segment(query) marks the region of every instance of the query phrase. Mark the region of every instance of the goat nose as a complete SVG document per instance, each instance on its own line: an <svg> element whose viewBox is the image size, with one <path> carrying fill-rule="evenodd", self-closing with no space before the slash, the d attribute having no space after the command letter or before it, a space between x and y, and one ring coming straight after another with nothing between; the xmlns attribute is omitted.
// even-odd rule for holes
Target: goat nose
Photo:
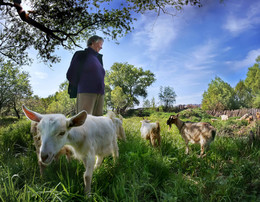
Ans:
<svg viewBox="0 0 260 202"><path fill-rule="evenodd" d="M41 156L42 162L46 162L44 161L48 158L48 154L43 154L42 152Z"/></svg>

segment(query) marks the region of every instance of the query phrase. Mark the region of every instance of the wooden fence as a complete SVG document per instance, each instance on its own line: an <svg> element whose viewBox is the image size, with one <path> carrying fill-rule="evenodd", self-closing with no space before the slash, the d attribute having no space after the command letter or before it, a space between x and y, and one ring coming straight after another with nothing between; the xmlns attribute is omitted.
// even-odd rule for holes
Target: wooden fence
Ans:
<svg viewBox="0 0 260 202"><path fill-rule="evenodd" d="M260 112L260 109L250 108L252 109L245 109L229 110L217 111L215 110L207 111L207 113L213 116L218 117L221 115L228 115L228 117L241 117L246 114L252 115L255 120L256 116L256 112Z"/></svg>

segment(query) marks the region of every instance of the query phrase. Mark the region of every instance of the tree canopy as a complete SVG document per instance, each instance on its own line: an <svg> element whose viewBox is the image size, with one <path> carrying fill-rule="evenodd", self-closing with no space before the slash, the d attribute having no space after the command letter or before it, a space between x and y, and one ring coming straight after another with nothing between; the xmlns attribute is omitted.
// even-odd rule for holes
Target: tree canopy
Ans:
<svg viewBox="0 0 260 202"><path fill-rule="evenodd" d="M0 92L0 113L2 113L4 108L6 112L7 112L11 110L11 109L15 110L15 112L18 118L19 118L20 101L29 97L33 94L32 93L31 87L29 83L29 76L27 72L22 72L16 67L15 67L9 62L6 63L0 62L0 87L1 85Z"/></svg>
<svg viewBox="0 0 260 202"><path fill-rule="evenodd" d="M219 110L234 109L235 105L235 101L234 96L235 95L234 90L228 83L224 82L221 78L216 76L214 80L213 79L209 85L208 90L203 93L202 105L202 109L209 110Z"/></svg>
<svg viewBox="0 0 260 202"><path fill-rule="evenodd" d="M106 93L112 95L106 95L106 98L113 96L113 102L106 101L110 106L114 108L114 103L121 103L120 110L123 111L129 107L132 107L134 104L139 105L138 96L146 98L147 94L147 87L151 85L155 80L155 76L152 72L148 70L144 71L142 68L138 68L134 66L127 63L114 63L110 70L106 74L106 87L107 85ZM121 99L115 102L115 98ZM113 95L121 95L118 97ZM122 100L124 97L125 101Z"/></svg>
<svg viewBox="0 0 260 202"><path fill-rule="evenodd" d="M72 50L76 47L79 47L81 42L98 31L112 39L116 39L123 36L132 30L131 25L134 19L134 13L143 13L148 10L157 12L158 14L163 13L169 13L168 8L180 10L184 5L201 6L200 0L175 0L171 1L165 0L160 1L156 0L143 1L139 0L125 0L120 2L108 0L59 0L61 1L53 0L0 0L0 53L4 58L12 61L20 65L26 64L30 63L27 50L31 49L35 49L38 53L39 58L44 62L50 65L55 62L59 62L60 58L54 52L61 47L68 50ZM26 3L31 8L28 11L24 9Z"/></svg>
<svg viewBox="0 0 260 202"><path fill-rule="evenodd" d="M240 80L236 86L234 90L235 90L236 99L238 103L239 107L244 108L248 108L252 106L252 96L250 90L251 92L250 88L249 88L246 86L244 81L242 80Z"/></svg>
<svg viewBox="0 0 260 202"><path fill-rule="evenodd" d="M173 107L173 103L174 104L176 100L176 96L177 96L173 88L168 86L166 87L162 87L161 85L160 89L159 98L162 103L163 103L163 107L166 112L169 108Z"/></svg>

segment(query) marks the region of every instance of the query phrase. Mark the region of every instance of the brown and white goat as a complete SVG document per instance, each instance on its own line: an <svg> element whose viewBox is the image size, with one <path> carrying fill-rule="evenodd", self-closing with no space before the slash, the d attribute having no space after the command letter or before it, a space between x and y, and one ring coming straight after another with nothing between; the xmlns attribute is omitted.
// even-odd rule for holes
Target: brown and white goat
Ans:
<svg viewBox="0 0 260 202"><path fill-rule="evenodd" d="M100 166L105 156L112 154L115 160L118 156L118 150L116 130L113 120L109 117L96 116L88 115L86 111L82 111L76 115L70 118L66 118L63 114L49 114L43 115L30 110L23 106L23 110L26 116L31 120L38 123L37 129L41 137L41 144L39 154L39 158L42 164L47 165L51 163L55 157L66 144L72 146L75 152L75 157L82 161L86 170L83 175L86 193L90 193L92 177L94 169Z"/></svg>
<svg viewBox="0 0 260 202"><path fill-rule="evenodd" d="M160 146L161 142L160 129L160 125L158 121L154 123L150 123L150 121L145 119L141 121L142 125L140 129L141 135L142 138L148 140L149 140L153 147Z"/></svg>
<svg viewBox="0 0 260 202"><path fill-rule="evenodd" d="M167 125L169 125L169 129L171 129L172 124L175 124L179 130L180 133L185 142L186 146L186 154L190 153L189 152L189 148L188 146L189 142L193 144L200 144L201 149L200 156L201 157L202 157L206 148L209 147L210 143L214 140L216 134L216 130L211 124L204 122L184 122L179 119L179 114L175 115L171 115L167 121Z"/></svg>
<svg viewBox="0 0 260 202"><path fill-rule="evenodd" d="M240 118L237 120L244 120L248 118L249 116L249 114L247 113L245 114Z"/></svg>
<svg viewBox="0 0 260 202"><path fill-rule="evenodd" d="M253 119L254 120L252 115L249 116L245 119L248 123L249 125L252 121L253 123Z"/></svg>

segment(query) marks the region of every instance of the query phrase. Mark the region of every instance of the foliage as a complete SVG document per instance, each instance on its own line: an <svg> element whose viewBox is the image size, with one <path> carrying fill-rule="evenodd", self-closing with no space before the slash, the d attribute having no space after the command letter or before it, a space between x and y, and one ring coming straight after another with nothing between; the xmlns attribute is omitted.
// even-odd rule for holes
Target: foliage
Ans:
<svg viewBox="0 0 260 202"><path fill-rule="evenodd" d="M124 107L126 104L127 99L127 95L125 94L124 93L121 87L117 86L116 86L114 90L111 91L111 102L115 108L117 113L120 113L120 109Z"/></svg>
<svg viewBox="0 0 260 202"><path fill-rule="evenodd" d="M20 121L3 128L0 128L0 145L3 150L0 152L4 152L4 149L5 149L14 154L23 152L32 147L32 138L30 134L30 122L26 120L22 120Z"/></svg>
<svg viewBox="0 0 260 202"><path fill-rule="evenodd" d="M145 100L144 100L143 104L143 108L150 108L151 106L151 104L149 100L147 99Z"/></svg>
<svg viewBox="0 0 260 202"><path fill-rule="evenodd" d="M260 108L260 93L258 93L253 99L253 107L256 108Z"/></svg>
<svg viewBox="0 0 260 202"><path fill-rule="evenodd" d="M168 131L166 123L170 113L154 112L148 118L153 122L157 120L160 122L162 139L161 148L157 149L152 148L148 141L141 139L140 133L141 117L129 117L124 119L124 126L127 138L126 142L119 141L119 158L114 165L112 158L105 158L103 164L93 173L92 194L88 200L84 195L84 183L82 177L84 170L83 164L75 160L68 163L64 157L48 166L43 177L40 176L36 155L32 146L32 140L29 134L29 121L20 120L19 124L11 125L0 131L0 137L10 141L1 142L0 153L0 200L5 201L84 201L90 200L95 201L212 201L258 201L260 196L260 174L259 155L260 141L249 144L246 139L217 136L215 140L211 145L206 157L198 159L199 147L191 144L192 151L190 155L185 155L185 144L176 127L172 127L172 131ZM24 138L21 142L26 143L25 149L19 151L9 145L20 144L17 139ZM204 111L195 108L193 112L180 112L184 114L194 113L204 121L203 115ZM218 125L217 130L221 129L222 125Z"/></svg>
<svg viewBox="0 0 260 202"><path fill-rule="evenodd" d="M151 85L155 80L155 76L152 72L148 70L144 71L142 68L138 68L134 66L127 63L114 63L110 71L107 72L106 75L105 83L107 87L107 94L110 94L110 96L106 96L107 98L105 99L111 98L112 101L111 92L112 91L116 89L116 87L120 87L122 90L122 95L123 97L117 98L114 97L113 99L121 99L120 103L122 103L126 103L120 107L120 111L123 112L129 107L131 107L135 104L137 105L140 103L138 99L138 96L144 97L144 99L147 95L147 87ZM111 105L110 107L115 108L114 103L112 102L107 101L105 102ZM122 100L122 98L126 99L125 100L124 102Z"/></svg>
<svg viewBox="0 0 260 202"><path fill-rule="evenodd" d="M53 95L51 95L46 98L39 98L38 96L34 96L29 98L28 99L23 101L24 106L25 105L32 110L43 114L52 113L61 113L66 115L75 115L76 113L76 99L73 99L69 98L68 91L68 81L64 81L66 82L61 83L59 89L60 90Z"/></svg>
<svg viewBox="0 0 260 202"><path fill-rule="evenodd" d="M221 78L217 77L215 77L215 79L211 81L211 83L209 85L208 90L203 93L202 105L202 109L209 110L218 110L233 109L236 107L235 103L234 94L235 96L234 90L228 83L224 82Z"/></svg>
<svg viewBox="0 0 260 202"><path fill-rule="evenodd" d="M20 54L27 55L25 51L32 47L37 51L44 62L59 62L59 58L57 56L53 55L56 49L61 46L66 49L73 50L83 38L84 40L97 31L100 31L114 39L125 34L131 30L131 24L133 19L130 15L130 11L124 7L121 9L108 9L109 1L99 0L101 1L92 0L94 1L85 0L81 1L69 0L60 1L52 0L48 1L40 0L23 1L30 5L32 11L27 13L22 10L21 4L6 0L5 2L1 1L1 19L5 20L4 24L2 25L3 31L0 38L3 43L2 54L9 52L16 47L21 47L16 51L16 55L10 54L6 55L17 62L23 62L19 60ZM10 48L10 44L14 44L15 45Z"/></svg>
<svg viewBox="0 0 260 202"><path fill-rule="evenodd" d="M245 80L246 81L238 81L240 82L236 85L235 90L236 97L238 101L238 104L240 108L246 107L247 108L253 107L255 108L259 108L260 104L259 98L260 92L260 69L259 65L260 57L259 55L256 59L256 62L253 66L248 68L247 76Z"/></svg>
<svg viewBox="0 0 260 202"><path fill-rule="evenodd" d="M2 127L6 127L5 126L16 122L19 120L15 117L3 117L5 118L0 118L0 128Z"/></svg>
<svg viewBox="0 0 260 202"><path fill-rule="evenodd" d="M61 113L67 115L75 115L76 113L76 99L72 99L69 97L68 90L68 80L60 85L60 90L55 95L55 99L49 104L47 109L47 113Z"/></svg>
<svg viewBox="0 0 260 202"><path fill-rule="evenodd" d="M250 91L252 94L252 96L257 96L255 95L260 93L260 67L258 63L257 63L252 66L253 67L248 68L247 76L245 80L245 84L248 89L250 89Z"/></svg>
<svg viewBox="0 0 260 202"><path fill-rule="evenodd" d="M176 101L176 95L177 97L176 93L175 93L173 88L168 86L163 88L161 85L160 89L159 98L161 102L162 102L164 106L164 110L166 111L173 107L173 105Z"/></svg>
<svg viewBox="0 0 260 202"><path fill-rule="evenodd" d="M209 121L210 118L214 118L212 116L208 114L203 110L200 108L193 108L195 109L190 109L184 110L179 113L181 118L181 119L195 121L193 122L198 122L202 120L203 119L205 121Z"/></svg>
<svg viewBox="0 0 260 202"><path fill-rule="evenodd" d="M252 102L251 102L252 100L251 89L246 86L244 81L242 80L240 80L236 86L234 90L235 90L236 99L237 99L239 107L242 108L248 108L252 107Z"/></svg>
<svg viewBox="0 0 260 202"><path fill-rule="evenodd" d="M193 6L200 6L200 0L170 1L165 0L159 1L140 1L126 0L120 3L109 0L84 0L80 1L72 0L61 0L63 1L51 0L47 1L43 0L2 0L0 3L0 17L3 21L1 23L0 44L1 42L0 54L20 65L30 63L27 51L32 48L38 51L38 56L46 63L52 63L59 62L60 58L53 53L61 47L70 50L74 50L82 41L98 31L111 38L116 39L123 36L132 30L131 25L134 19L135 13L143 13L147 10L153 10L159 14L162 10L164 13L169 6L178 10L184 6L189 4ZM23 10L23 6L27 4L30 8L30 11Z"/></svg>
<svg viewBox="0 0 260 202"><path fill-rule="evenodd" d="M26 100L24 100L23 104L34 111L36 111L43 114L47 113L47 109L50 104L54 99L54 97L55 96L51 95L46 98L40 98L40 97L36 95L31 97Z"/></svg>
<svg viewBox="0 0 260 202"><path fill-rule="evenodd" d="M20 102L28 98L32 93L31 87L29 83L29 74L26 72L20 71L18 67L13 66L10 62L5 63L1 61L0 62L0 87L1 85L0 92L0 113L3 113L3 109L5 109L5 113L9 112L12 108L15 112L17 117L20 118L19 111L20 106Z"/></svg>
<svg viewBox="0 0 260 202"><path fill-rule="evenodd" d="M259 65L260 57L259 55L256 59L256 63L251 67L248 68L247 76L245 80L240 80L237 84L234 89L227 83L222 80L221 78L217 77L209 84L208 90L203 93L202 108L206 110L220 110L240 108L249 108L253 107L255 108L259 108L260 83L260 69Z"/></svg>
<svg viewBox="0 0 260 202"><path fill-rule="evenodd" d="M151 101L151 106L154 110L156 107L155 98L153 97Z"/></svg>

